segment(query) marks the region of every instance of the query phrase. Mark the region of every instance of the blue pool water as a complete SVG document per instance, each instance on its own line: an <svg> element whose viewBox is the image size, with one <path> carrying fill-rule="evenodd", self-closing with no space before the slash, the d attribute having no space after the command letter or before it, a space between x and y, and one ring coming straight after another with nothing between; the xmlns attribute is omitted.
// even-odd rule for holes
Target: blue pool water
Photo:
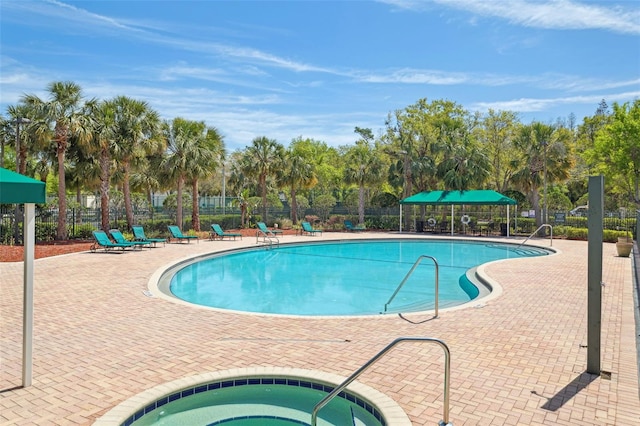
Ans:
<svg viewBox="0 0 640 426"><path fill-rule="evenodd" d="M317 316L330 315L365 315L380 314L388 300L421 255L433 256L439 264L439 307L448 307L466 303L478 296L478 288L469 282L466 275L468 270L484 263L500 259L536 256L550 254L547 250L528 247L519 249L514 245L453 240L368 240L364 241L335 242L283 245L271 249L259 248L215 255L188 265L177 271L170 280L170 292L177 297L195 304L225 309L260 313ZM435 265L430 259L424 259L389 306L389 311L402 312L413 312L433 309L435 301Z"/></svg>

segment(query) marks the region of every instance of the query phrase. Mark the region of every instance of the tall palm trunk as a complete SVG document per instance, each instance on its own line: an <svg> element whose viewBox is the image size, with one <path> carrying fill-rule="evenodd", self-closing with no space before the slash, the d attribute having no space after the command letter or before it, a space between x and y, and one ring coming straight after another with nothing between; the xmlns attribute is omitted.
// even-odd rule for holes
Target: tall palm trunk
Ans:
<svg viewBox="0 0 640 426"><path fill-rule="evenodd" d="M101 223L102 229L106 232L109 228L109 195L110 173L110 158L107 150L103 148L100 158L100 189Z"/></svg>
<svg viewBox="0 0 640 426"><path fill-rule="evenodd" d="M199 208L198 178L194 178L192 182L192 206L193 204L192 213L192 226L195 231L200 231Z"/></svg>
<svg viewBox="0 0 640 426"><path fill-rule="evenodd" d="M184 183L184 174L180 174L177 185L176 215L176 219L177 225L182 231L183 211L182 195Z"/></svg>
<svg viewBox="0 0 640 426"><path fill-rule="evenodd" d="M296 197L296 192L295 187L296 186L292 185L290 193L291 199L291 216L293 225L297 224L298 218L297 211L298 207Z"/></svg>
<svg viewBox="0 0 640 426"><path fill-rule="evenodd" d="M133 224L134 220L133 213L129 180L130 180L130 160L125 160L123 164L124 171L123 186L123 193L125 206L125 210L127 222L128 230L132 229Z"/></svg>
<svg viewBox="0 0 640 426"><path fill-rule="evenodd" d="M266 223L267 223L267 193L266 176L262 175L260 177L261 196L262 200L262 221Z"/></svg>
<svg viewBox="0 0 640 426"><path fill-rule="evenodd" d="M65 167L64 169L66 146L66 141L61 141L59 140L57 144L58 177L59 180L58 185L58 197L59 201L58 204L59 208L58 215L56 239L59 240L64 240L67 238L66 215L67 207L65 185Z"/></svg>
<svg viewBox="0 0 640 426"><path fill-rule="evenodd" d="M364 224L364 219L365 213L364 215L365 195L365 190L364 185L361 184L359 187L359 192L358 196L359 200L358 205L359 220L359 224Z"/></svg>

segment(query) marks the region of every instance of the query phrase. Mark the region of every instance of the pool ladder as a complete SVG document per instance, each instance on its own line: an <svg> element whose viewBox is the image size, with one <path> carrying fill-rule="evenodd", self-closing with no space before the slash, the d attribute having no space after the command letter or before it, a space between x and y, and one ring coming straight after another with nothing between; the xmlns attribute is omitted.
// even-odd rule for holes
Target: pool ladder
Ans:
<svg viewBox="0 0 640 426"><path fill-rule="evenodd" d="M257 228L256 233L256 244L261 243L264 245L268 245L268 248L272 248L274 244L274 242L278 248L279 246L279 239L275 236L269 235Z"/></svg>
<svg viewBox="0 0 640 426"><path fill-rule="evenodd" d="M423 259L427 258L433 260L435 267L435 311L434 318L438 318L438 311L439 289L439 266L437 261L434 257L427 255L421 255L416 261L410 270L406 275L393 294L387 302L384 307L384 313L386 313L388 306L396 296L401 289Z"/></svg>
<svg viewBox="0 0 640 426"><path fill-rule="evenodd" d="M449 423L449 402L450 380L450 351L448 347L442 340L426 337L401 337L396 339L388 345L372 358L357 370L342 383L335 388L324 398L319 402L315 406L312 413L311 426L316 426L318 413L321 409L325 406L368 368L377 361L399 343L408 342L422 342L439 344L444 351L445 356L444 389L443 419L439 422L439 426L452 426L452 423Z"/></svg>
<svg viewBox="0 0 640 426"><path fill-rule="evenodd" d="M549 224L542 224L517 247L518 249L522 246L531 238L542 229L546 227L550 228L550 246L552 246L553 242L553 226Z"/></svg>

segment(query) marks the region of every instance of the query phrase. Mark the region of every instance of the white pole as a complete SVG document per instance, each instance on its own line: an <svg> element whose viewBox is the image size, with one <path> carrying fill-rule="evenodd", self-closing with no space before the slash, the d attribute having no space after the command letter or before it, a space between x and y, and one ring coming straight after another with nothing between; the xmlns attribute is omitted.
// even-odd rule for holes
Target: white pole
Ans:
<svg viewBox="0 0 640 426"><path fill-rule="evenodd" d="M33 335L33 302L35 235L35 204L31 203L25 204L24 227L24 284L23 325L23 366L22 379L23 387L31 386L32 382Z"/></svg>
<svg viewBox="0 0 640 426"><path fill-rule="evenodd" d="M507 237L509 237L510 233L510 207L508 203L507 205Z"/></svg>
<svg viewBox="0 0 640 426"><path fill-rule="evenodd" d="M402 233L402 229L403 215L403 206L404 205L400 204L400 219L399 228L399 232Z"/></svg>
<svg viewBox="0 0 640 426"><path fill-rule="evenodd" d="M450 233L453 237L454 233L454 206L452 203L451 208L451 231Z"/></svg>

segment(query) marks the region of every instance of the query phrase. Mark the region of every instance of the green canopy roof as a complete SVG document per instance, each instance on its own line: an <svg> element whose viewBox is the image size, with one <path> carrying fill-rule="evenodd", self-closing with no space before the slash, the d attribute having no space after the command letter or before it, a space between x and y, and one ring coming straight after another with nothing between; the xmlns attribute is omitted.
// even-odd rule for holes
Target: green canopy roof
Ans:
<svg viewBox="0 0 640 426"><path fill-rule="evenodd" d="M0 167L0 204L13 204L36 203L42 204L46 202L46 184L37 180L8 170Z"/></svg>
<svg viewBox="0 0 640 426"><path fill-rule="evenodd" d="M400 201L401 204L434 205L517 205L516 201L504 195L492 190L468 190L464 191L425 191L411 196Z"/></svg>

